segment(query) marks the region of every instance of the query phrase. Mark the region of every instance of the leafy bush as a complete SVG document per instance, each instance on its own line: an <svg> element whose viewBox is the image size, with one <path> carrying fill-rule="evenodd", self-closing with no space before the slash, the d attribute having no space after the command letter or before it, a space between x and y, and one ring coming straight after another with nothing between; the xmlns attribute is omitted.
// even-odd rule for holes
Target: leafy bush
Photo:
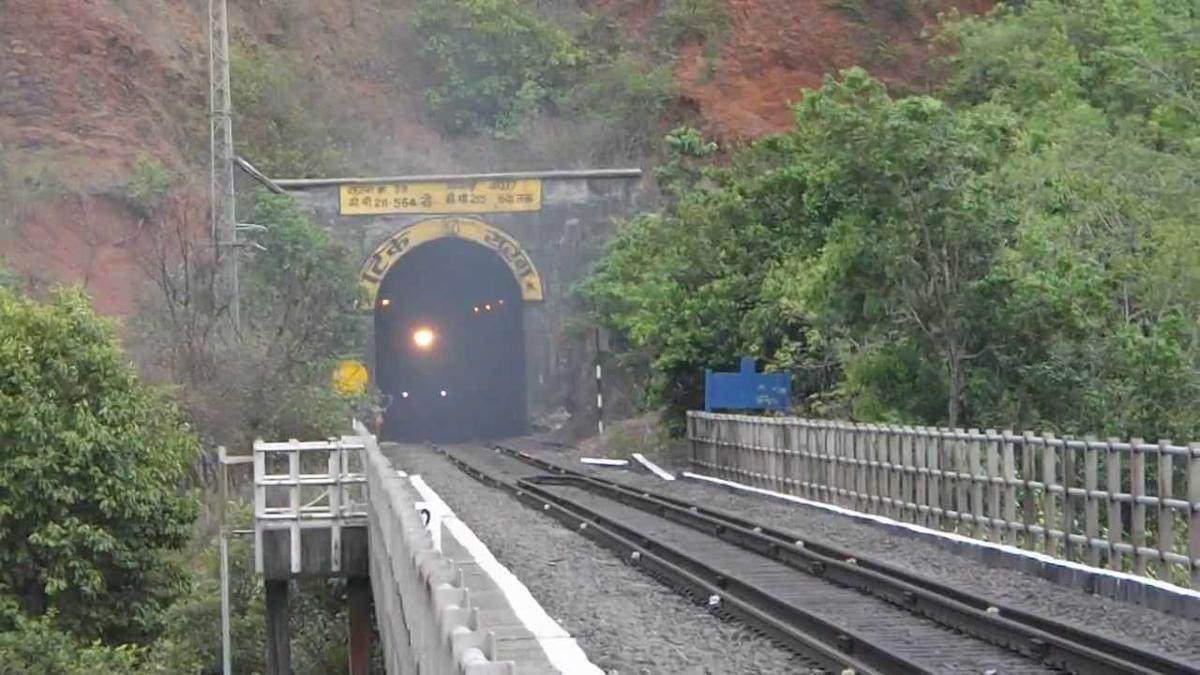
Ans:
<svg viewBox="0 0 1200 675"><path fill-rule="evenodd" d="M676 46L688 43L708 43L725 37L729 29L729 18L718 0L671 0L662 16L664 30L669 44Z"/></svg>
<svg viewBox="0 0 1200 675"><path fill-rule="evenodd" d="M592 117L610 128L610 144L619 143L624 146L621 156L626 157L640 156L650 150L656 127L655 123L664 111L673 87L673 78L668 65L653 66L624 51L611 61L593 64L588 70L587 75L571 94L571 108L576 119Z"/></svg>
<svg viewBox="0 0 1200 675"><path fill-rule="evenodd" d="M486 131L504 136L513 134L528 115L554 106L588 58L588 53L569 33L543 17L523 0L423 0L415 24L424 41L423 50L439 77L441 83L425 92L429 103L447 129L455 132Z"/></svg>
<svg viewBox="0 0 1200 675"><path fill-rule="evenodd" d="M41 618L27 618L19 613L15 616L9 629L0 631L0 669L7 675L43 675L49 673L57 675L93 675L97 673L124 675L147 672L142 665L144 649L131 645L111 647L98 643L83 643L57 628L53 613Z"/></svg>
<svg viewBox="0 0 1200 675"><path fill-rule="evenodd" d="M111 327L95 315L87 298L81 292L59 291L44 305L0 288L0 444L4 449L0 462L0 586L31 617L53 612L56 625L88 640L102 637L109 642L134 641L157 631L157 616L179 589L179 570L164 554L187 543L196 505L179 493L179 484L198 452L197 441L173 406L141 382L118 349Z"/></svg>
<svg viewBox="0 0 1200 675"><path fill-rule="evenodd" d="M126 197L130 204L143 216L150 216L157 212L170 190L176 182L176 178L160 159L144 154L138 154L134 159L131 176L126 188Z"/></svg>
<svg viewBox="0 0 1200 675"><path fill-rule="evenodd" d="M345 112L345 101L327 92L327 86L312 78L294 55L286 51L263 45L237 46L232 50L230 67L233 105L239 146L237 150L268 175L306 177L331 175L344 165L348 144L347 135L355 126Z"/></svg>

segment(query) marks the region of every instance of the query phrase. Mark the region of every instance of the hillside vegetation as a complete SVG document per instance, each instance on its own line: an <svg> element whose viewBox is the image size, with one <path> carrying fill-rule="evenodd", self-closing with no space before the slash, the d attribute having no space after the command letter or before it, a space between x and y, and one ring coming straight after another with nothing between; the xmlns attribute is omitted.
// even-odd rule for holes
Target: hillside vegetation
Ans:
<svg viewBox="0 0 1200 675"><path fill-rule="evenodd" d="M703 368L734 366L742 353L797 375L799 408L809 414L908 424L996 427L1178 439L1200 438L1200 269L1200 93L1200 20L1189 0L1112 0L1084 3L1038 0L980 18L953 19L940 35L955 51L943 62L945 81L931 95L896 96L862 69L847 70L803 96L790 131L760 140L719 167L702 159L710 148L692 131L681 130L669 139L675 158L660 174L671 203L625 226L583 291L604 321L627 338L626 360L648 365L653 374L649 400L681 410L701 404Z"/></svg>
<svg viewBox="0 0 1200 675"><path fill-rule="evenodd" d="M951 3L975 12L991 0L857 0L849 3L826 0L497 0L268 0L231 3L235 137L238 152L271 175L296 177L644 165L655 161L657 138L678 122L688 122L721 139L743 141L788 126L788 103L828 72L862 62L896 86L924 87L929 52L917 36ZM22 285L41 290L58 281L84 285L103 314L136 315L147 277L141 261L153 250L153 224L128 197L139 156L151 158L186 179L195 199L190 221L199 229L205 221L208 127L207 3L201 0L7 0L0 34L0 257Z"/></svg>
<svg viewBox="0 0 1200 675"><path fill-rule="evenodd" d="M234 90L238 150L276 176L653 163L660 208L626 224L580 292L617 336L624 360L648 378L647 406L696 407L704 367L731 367L743 353L797 375L797 407L808 414L907 423L1048 428L1064 432L1200 439L1200 235L1200 97L1200 21L1190 0L1031 0L973 19L968 8L934 28L931 18L945 3L904 0L715 0L562 2L511 0L235 2ZM328 391L330 365L354 346L355 260L284 198L245 194L241 214L268 228L246 259L243 325L234 327L206 227L203 3L106 0L8 0L0 32L6 83L0 90L0 235L8 271L0 275L0 661L4 673L216 673L220 655L210 487L217 444L244 450L251 438L335 435L355 404ZM329 673L346 662L341 586L321 581L294 595L295 671ZM235 671L263 671L262 597L244 544L233 545ZM45 290L54 281L78 282L92 293ZM128 320L109 325L92 306Z"/></svg>

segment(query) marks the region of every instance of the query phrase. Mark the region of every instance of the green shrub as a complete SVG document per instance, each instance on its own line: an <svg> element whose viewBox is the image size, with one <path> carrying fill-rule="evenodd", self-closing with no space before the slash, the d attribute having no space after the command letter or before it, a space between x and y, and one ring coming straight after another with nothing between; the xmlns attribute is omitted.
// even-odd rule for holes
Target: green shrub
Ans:
<svg viewBox="0 0 1200 675"><path fill-rule="evenodd" d="M708 43L725 37L729 29L729 17L721 6L719 0L672 0L662 16L664 30L669 44L676 46L689 43Z"/></svg>
<svg viewBox="0 0 1200 675"><path fill-rule="evenodd" d="M307 69L289 52L263 45L234 47L231 56L232 95L238 142L238 151L268 175L306 177L327 176L342 168L345 162L348 129L353 126L344 110L346 106L345 100L330 93L327 84L315 80Z"/></svg>
<svg viewBox="0 0 1200 675"><path fill-rule="evenodd" d="M630 53L621 53L612 61L592 66L581 83L572 94L571 107L576 118L588 117L596 119L609 127L614 142L638 152L648 150L657 129L657 122L665 109L673 86L672 73L667 65L652 66Z"/></svg>
<svg viewBox="0 0 1200 675"><path fill-rule="evenodd" d="M138 154L134 159L131 176L125 190L127 201L143 216L151 216L158 211L177 178L160 159L144 154Z"/></svg>
<svg viewBox="0 0 1200 675"><path fill-rule="evenodd" d="M51 614L43 618L31 619L17 614L10 629L0 631L0 671L8 675L93 675L99 673L121 675L146 672L140 664L144 649L131 645L111 647L96 643L83 643L56 627L55 617Z"/></svg>
<svg viewBox="0 0 1200 675"><path fill-rule="evenodd" d="M484 131L504 136L513 134L524 119L532 113L551 108L566 91L581 67L588 61L588 53L569 33L543 17L523 0L423 0L415 24L424 41L423 50L440 79L439 84L426 92L427 100L445 128L453 132Z"/></svg>

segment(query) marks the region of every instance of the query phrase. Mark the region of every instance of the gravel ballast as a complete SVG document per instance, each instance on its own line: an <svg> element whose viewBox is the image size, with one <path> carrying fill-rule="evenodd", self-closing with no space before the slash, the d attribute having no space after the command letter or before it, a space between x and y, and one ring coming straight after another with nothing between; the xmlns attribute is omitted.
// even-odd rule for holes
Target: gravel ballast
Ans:
<svg viewBox="0 0 1200 675"><path fill-rule="evenodd" d="M746 519L797 533L801 538L817 540L879 559L948 584L975 591L977 595L998 603L1033 612L1200 665L1200 622L1164 614L1158 611L1089 594L1013 570L984 567L977 561L942 549L917 539L898 535L842 515L688 480L668 481L631 469L595 468L579 462L581 452L571 449L549 449L522 444L520 449L578 471L735 513ZM687 468L675 466L671 470Z"/></svg>
<svg viewBox="0 0 1200 675"><path fill-rule="evenodd" d="M423 447L384 444L383 448L398 468L421 476L490 549L497 559L522 581L547 612L569 631L596 666L612 674L666 674L801 673L809 671L803 660L733 623L723 622L615 558L610 552L523 505L502 490L487 486L461 472L443 456Z"/></svg>

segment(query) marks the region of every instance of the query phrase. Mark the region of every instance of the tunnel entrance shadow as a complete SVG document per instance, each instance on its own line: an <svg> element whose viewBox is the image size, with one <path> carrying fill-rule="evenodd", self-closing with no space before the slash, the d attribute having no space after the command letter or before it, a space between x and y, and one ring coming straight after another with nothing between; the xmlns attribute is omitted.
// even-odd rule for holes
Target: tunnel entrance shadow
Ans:
<svg viewBox="0 0 1200 675"><path fill-rule="evenodd" d="M475 243L461 239L445 238L422 244L406 254L384 277L375 301L375 367L378 386L388 402L380 435L386 440L406 442L454 442L494 439L526 433L525 348L522 295L510 269L495 253Z"/></svg>

